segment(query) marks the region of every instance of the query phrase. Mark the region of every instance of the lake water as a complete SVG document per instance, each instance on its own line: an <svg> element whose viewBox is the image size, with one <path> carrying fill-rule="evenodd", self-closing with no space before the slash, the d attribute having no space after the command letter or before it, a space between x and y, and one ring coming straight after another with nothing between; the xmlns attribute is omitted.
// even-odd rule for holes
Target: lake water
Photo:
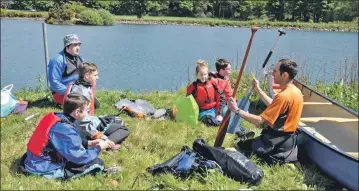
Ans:
<svg viewBox="0 0 359 191"><path fill-rule="evenodd" d="M97 85L98 89L119 90L127 89L137 92L157 90L175 90L187 85L187 68L189 64L191 80L194 80L194 73L196 60L203 59L209 62L211 70L215 70L214 64L216 58L226 58L232 61L232 69L241 65L251 33L250 28L236 28L166 25L138 25L119 24L109 27L73 26L47 25L49 58L55 56L63 47L63 38L66 34L73 33L78 34L83 43L80 53L88 61L95 62L99 66L100 78ZM344 72L340 68L346 60L357 64L358 52L358 33L303 31L294 31L288 30L286 35L281 37L276 50L268 64L273 64L281 58L294 58L301 67L301 72L310 77L312 82L324 77L326 82L334 81L339 73ZM41 75L46 76L42 29L42 21L1 19L1 88L10 83L14 84L15 90L24 87L35 87L38 83L37 77ZM278 34L277 29L259 29L255 35L244 72L255 72L259 75L262 63L277 38Z"/></svg>

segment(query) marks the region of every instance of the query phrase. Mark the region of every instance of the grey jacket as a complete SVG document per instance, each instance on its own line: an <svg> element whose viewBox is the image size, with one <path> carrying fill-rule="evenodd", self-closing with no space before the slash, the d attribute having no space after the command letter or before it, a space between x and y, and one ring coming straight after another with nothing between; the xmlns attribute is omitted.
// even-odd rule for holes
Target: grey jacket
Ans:
<svg viewBox="0 0 359 191"><path fill-rule="evenodd" d="M109 138L103 133L107 130L105 129L104 131L100 131L96 128L102 123L101 120L100 121L99 117L93 116L88 116L81 120L82 121L76 120L74 123L75 129L76 127L79 131L81 136L85 138L97 139L98 138L105 140Z"/></svg>

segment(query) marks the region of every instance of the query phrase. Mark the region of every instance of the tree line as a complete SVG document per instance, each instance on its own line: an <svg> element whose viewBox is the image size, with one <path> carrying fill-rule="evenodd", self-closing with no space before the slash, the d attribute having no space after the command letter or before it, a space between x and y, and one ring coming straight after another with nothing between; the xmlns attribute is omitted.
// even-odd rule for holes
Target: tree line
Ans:
<svg viewBox="0 0 359 191"><path fill-rule="evenodd" d="M222 18L236 20L255 20L253 19L276 21L293 21L316 22L351 21L357 19L359 2L358 0L192 0L159 0L155 1L151 0L122 0L112 1L90 0L30 0L26 1L22 0L1 0L1 8L23 10L29 10L34 9L38 11L47 11L55 5L64 3L80 5L83 5L89 8L100 9L104 9L115 15L136 15L141 18L143 15L160 16L200 17L209 17Z"/></svg>

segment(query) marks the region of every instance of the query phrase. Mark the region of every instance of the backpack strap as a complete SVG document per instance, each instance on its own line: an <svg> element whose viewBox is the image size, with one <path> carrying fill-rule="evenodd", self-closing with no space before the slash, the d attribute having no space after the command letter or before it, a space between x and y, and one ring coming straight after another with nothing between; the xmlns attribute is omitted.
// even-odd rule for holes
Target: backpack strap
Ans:
<svg viewBox="0 0 359 191"><path fill-rule="evenodd" d="M196 81L192 83L194 87L193 91L191 93L195 99L196 95L197 97L197 82Z"/></svg>

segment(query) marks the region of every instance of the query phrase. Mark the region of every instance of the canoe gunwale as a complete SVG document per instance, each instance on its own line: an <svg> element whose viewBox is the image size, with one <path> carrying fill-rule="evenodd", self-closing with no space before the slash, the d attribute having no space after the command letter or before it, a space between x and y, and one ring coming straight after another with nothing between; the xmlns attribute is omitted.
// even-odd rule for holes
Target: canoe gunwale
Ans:
<svg viewBox="0 0 359 191"><path fill-rule="evenodd" d="M299 130L303 132L310 138L330 149L349 159L354 160L359 163L359 159L347 153L339 148L338 149L334 148L331 144L323 142L323 141L314 135L314 134L307 130L302 126L298 124ZM312 92L312 91L325 99L353 114L357 116L358 116L358 113L351 109L347 108L341 104L340 104L324 95L318 92L313 90L299 81L298 80L294 80L303 86L308 89ZM269 87L270 95L273 99L274 95L274 92L272 84L272 76L269 76L268 80L269 84Z"/></svg>
<svg viewBox="0 0 359 191"><path fill-rule="evenodd" d="M293 80L297 82L301 85L306 88L310 90L310 92L313 92L321 97L338 106L350 113L356 116L357 117L359 117L359 113L355 111L354 110L349 108L338 102L317 91L312 89L306 85L299 81L295 79ZM269 86L272 88L272 85Z"/></svg>

